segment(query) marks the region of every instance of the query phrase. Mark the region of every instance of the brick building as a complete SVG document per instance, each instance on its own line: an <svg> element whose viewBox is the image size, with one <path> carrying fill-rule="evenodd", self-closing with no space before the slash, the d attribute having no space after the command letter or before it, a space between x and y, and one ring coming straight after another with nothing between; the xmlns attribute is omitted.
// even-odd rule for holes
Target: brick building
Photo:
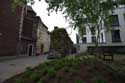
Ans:
<svg viewBox="0 0 125 83"><path fill-rule="evenodd" d="M2 0L0 3L0 56L10 56L20 54L27 54L28 52L28 55L33 55L34 52L33 49L35 50L36 38L36 28L34 27L37 27L37 22L36 17L37 19L36 15L31 8L32 7L25 7L27 6L22 7L18 7L15 11L14 13L11 8L11 4L12 0Z"/></svg>

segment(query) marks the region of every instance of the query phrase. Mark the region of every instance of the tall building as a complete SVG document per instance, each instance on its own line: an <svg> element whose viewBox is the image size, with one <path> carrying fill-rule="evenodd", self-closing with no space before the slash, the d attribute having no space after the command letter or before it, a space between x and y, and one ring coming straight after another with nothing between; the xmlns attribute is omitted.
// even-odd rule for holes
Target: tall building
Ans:
<svg viewBox="0 0 125 83"><path fill-rule="evenodd" d="M99 41L99 46L105 48L107 48L111 50L114 49L116 53L125 53L125 5L121 3L117 2L118 3L114 3L115 10L114 8L113 12L114 11L112 15L111 16L112 21L111 22L111 27L113 28L112 30L108 32L104 30L104 26L102 25L103 26L100 33L98 43ZM81 37L77 35L77 49L78 53L83 52L90 51L90 50L92 51L93 50L95 45L94 46L94 42L95 36L92 35L92 31L91 31L87 28L86 27L86 31L85 35L84 35Z"/></svg>
<svg viewBox="0 0 125 83"><path fill-rule="evenodd" d="M11 56L20 54L24 54L33 55L35 53L36 43L37 33L36 35L37 29L37 23L36 16L35 11L34 13L31 7L29 7L25 6L16 8L14 12L12 8L12 7L11 3L12 5L12 0L2 0L0 3L0 56Z"/></svg>

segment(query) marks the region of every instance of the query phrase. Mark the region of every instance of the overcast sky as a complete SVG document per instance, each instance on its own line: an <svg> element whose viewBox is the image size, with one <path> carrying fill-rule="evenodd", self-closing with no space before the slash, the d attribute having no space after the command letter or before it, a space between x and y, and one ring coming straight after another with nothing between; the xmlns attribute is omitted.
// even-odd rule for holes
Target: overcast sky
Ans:
<svg viewBox="0 0 125 83"><path fill-rule="evenodd" d="M68 35L70 36L73 42L76 43L76 31L72 30L72 34L71 33L71 26L70 28L68 22L66 22L66 21L62 14L60 13L62 12L57 13L57 14L54 12L49 15L51 16L48 16L48 11L46 10L47 6L47 5L44 0L41 0L40 2L37 0L36 0L35 4L32 6L34 10L37 14L37 15L41 17L41 19L46 26L47 26L49 31L51 31L55 28L53 27L56 26L63 28L67 28L66 29L68 33L69 34L70 34L72 35Z"/></svg>

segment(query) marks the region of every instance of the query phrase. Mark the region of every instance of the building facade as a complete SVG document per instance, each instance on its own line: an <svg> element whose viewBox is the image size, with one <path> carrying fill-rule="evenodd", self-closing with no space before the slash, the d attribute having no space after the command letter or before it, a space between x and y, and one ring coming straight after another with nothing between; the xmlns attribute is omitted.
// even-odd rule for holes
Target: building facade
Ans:
<svg viewBox="0 0 125 83"><path fill-rule="evenodd" d="M20 25L21 12L22 8L17 8L14 13L11 8L11 0L2 0L0 3L0 56L8 56L15 55L16 53L18 38L18 33Z"/></svg>
<svg viewBox="0 0 125 83"><path fill-rule="evenodd" d="M37 34L37 30L38 22L36 14L31 7L32 6L26 6L22 14L23 16L21 20L23 22L19 24L22 24L20 26L19 33L19 37L18 46L17 50L19 54L29 54L27 55L31 56L36 54L36 48Z"/></svg>
<svg viewBox="0 0 125 83"><path fill-rule="evenodd" d="M52 50L59 52L61 54L63 55L61 56L65 56L70 54L75 53L76 49L75 50L75 45L74 44L70 38L65 28L62 28L54 27L54 29L51 33L51 39L50 50L54 51Z"/></svg>
<svg viewBox="0 0 125 83"><path fill-rule="evenodd" d="M24 54L33 55L35 52L36 39L37 37L36 33L37 29L35 28L37 28L37 24L36 15L31 8L30 6L30 8L25 6L16 8L14 12L12 8L12 7L11 3L12 5L12 0L2 0L0 3L0 56L11 56L20 54Z"/></svg>
<svg viewBox="0 0 125 83"><path fill-rule="evenodd" d="M38 55L41 54L43 54L49 52L50 46L50 34L48 30L48 27L44 24L40 18L39 16L37 20L38 20L37 36L36 50L37 49L36 51Z"/></svg>
<svg viewBox="0 0 125 83"><path fill-rule="evenodd" d="M112 50L113 49L114 49L116 53L125 53L125 5L119 3L115 3L115 9L113 10L113 14L111 16L111 28L113 29L108 32L104 30L104 28L101 29L99 40L99 46L103 48L108 48ZM94 43L94 38L91 31L87 28L86 29L86 34L82 36L84 37L79 37L77 34L77 49L78 53L82 52L86 52L87 51L91 48L95 46Z"/></svg>

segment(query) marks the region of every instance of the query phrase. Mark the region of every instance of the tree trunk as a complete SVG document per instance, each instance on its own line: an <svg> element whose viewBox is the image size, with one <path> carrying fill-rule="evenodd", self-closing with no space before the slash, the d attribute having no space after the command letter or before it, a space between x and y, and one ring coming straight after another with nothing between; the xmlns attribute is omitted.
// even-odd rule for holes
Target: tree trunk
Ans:
<svg viewBox="0 0 125 83"><path fill-rule="evenodd" d="M98 43L100 31L99 26L97 28L98 33L97 31L97 36L95 40L95 45L94 52L96 53L94 53L96 61L97 61L97 60L99 57L100 53L99 46L99 41Z"/></svg>

